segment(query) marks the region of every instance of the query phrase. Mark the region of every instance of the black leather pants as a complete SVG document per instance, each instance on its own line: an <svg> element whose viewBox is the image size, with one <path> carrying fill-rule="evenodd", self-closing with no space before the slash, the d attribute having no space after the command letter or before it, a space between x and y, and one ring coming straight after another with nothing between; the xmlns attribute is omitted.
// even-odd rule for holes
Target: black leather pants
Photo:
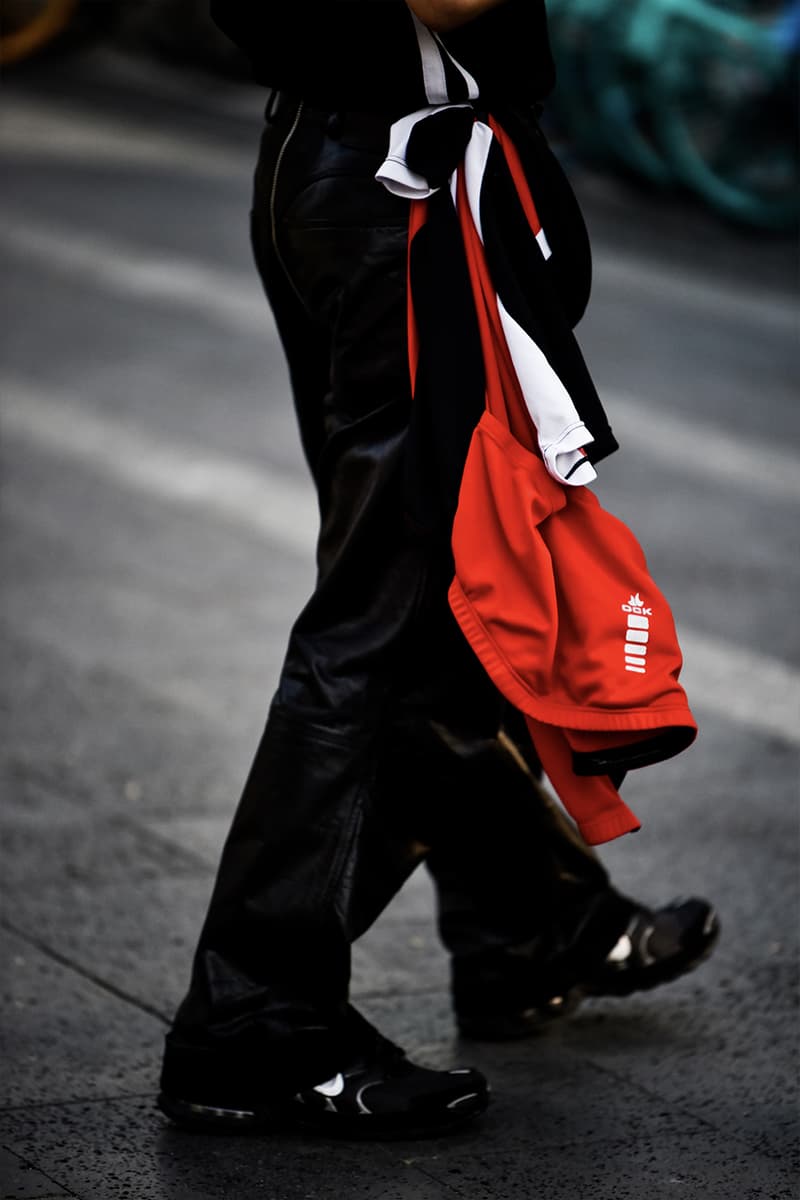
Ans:
<svg viewBox="0 0 800 1200"><path fill-rule="evenodd" d="M191 987L175 1022L179 1035L268 1055L272 1074L299 1087L308 1069L316 1078L337 1068L348 988L351 943L372 923L418 863L426 856L439 889L441 934L450 951L464 953L527 940L559 911L575 907L609 887L605 872L536 789L524 733L498 738L503 706L449 613L446 594L452 574L449 546L417 536L404 519L402 468L411 403L406 352L406 205L373 181L387 138L361 121L284 105L266 126L256 175L252 227L255 256L288 359L303 445L318 489L321 517L316 588L295 623L265 731L228 838L194 964Z"/></svg>

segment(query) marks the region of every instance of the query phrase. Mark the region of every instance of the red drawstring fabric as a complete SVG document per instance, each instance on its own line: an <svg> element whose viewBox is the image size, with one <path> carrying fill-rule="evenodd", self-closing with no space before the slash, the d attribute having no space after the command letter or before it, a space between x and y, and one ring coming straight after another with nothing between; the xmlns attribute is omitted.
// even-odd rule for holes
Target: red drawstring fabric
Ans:
<svg viewBox="0 0 800 1200"><path fill-rule="evenodd" d="M598 753L623 769L667 758L691 744L697 728L678 678L682 661L670 608L650 575L641 547L627 526L605 510L588 488L564 486L549 474L538 451L536 431L529 416L506 343L484 250L471 216L462 169L458 169L456 204L479 326L486 381L486 409L473 434L463 474L452 538L456 574L449 591L450 606L471 646L503 695L526 716L529 731L547 776L587 843L599 844L641 827L605 772L587 775L587 759ZM493 120L490 125L503 150L533 234L542 229L516 151ZM413 282L409 278L409 351L412 380L416 377L419 335L413 315ZM425 222L424 202L411 203L410 239Z"/></svg>

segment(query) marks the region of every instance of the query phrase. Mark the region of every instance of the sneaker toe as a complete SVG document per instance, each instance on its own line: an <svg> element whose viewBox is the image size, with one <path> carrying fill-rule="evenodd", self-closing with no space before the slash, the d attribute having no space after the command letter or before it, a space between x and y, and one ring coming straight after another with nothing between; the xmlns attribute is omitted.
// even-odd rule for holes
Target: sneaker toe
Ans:
<svg viewBox="0 0 800 1200"><path fill-rule="evenodd" d="M646 990L675 979L693 969L709 955L719 935L720 923L714 907L705 899L692 897L673 901L657 910L638 907L632 917L629 926L598 972L584 984L584 990L595 995L626 995L638 990Z"/></svg>

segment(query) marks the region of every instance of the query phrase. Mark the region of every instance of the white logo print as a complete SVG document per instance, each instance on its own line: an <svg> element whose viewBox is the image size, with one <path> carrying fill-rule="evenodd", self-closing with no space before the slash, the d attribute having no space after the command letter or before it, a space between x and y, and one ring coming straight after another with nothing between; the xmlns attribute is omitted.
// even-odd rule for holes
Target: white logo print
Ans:
<svg viewBox="0 0 800 1200"><path fill-rule="evenodd" d="M649 635L650 618L652 614L652 608L647 607L639 594L630 595L629 600L621 605L621 610L627 614L627 626L625 647L625 671L642 674L646 673L646 658Z"/></svg>

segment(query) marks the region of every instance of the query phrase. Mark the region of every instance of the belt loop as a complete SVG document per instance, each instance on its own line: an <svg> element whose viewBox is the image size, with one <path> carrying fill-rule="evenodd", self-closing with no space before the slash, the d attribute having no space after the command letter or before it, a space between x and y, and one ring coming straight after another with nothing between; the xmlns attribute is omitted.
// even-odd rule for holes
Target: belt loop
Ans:
<svg viewBox="0 0 800 1200"><path fill-rule="evenodd" d="M342 131L343 118L344 114L338 111L334 111L328 118L326 125L326 130L329 136L335 140L337 140L341 137Z"/></svg>

